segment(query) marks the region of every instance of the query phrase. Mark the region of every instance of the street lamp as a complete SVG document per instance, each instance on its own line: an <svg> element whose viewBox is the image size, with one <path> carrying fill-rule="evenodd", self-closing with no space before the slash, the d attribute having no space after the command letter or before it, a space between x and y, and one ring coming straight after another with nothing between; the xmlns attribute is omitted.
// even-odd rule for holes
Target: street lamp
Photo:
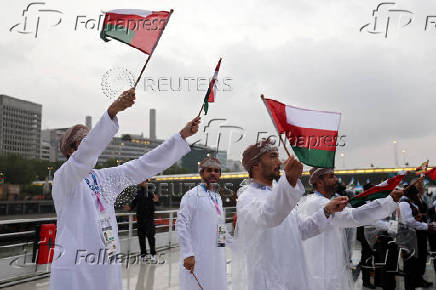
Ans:
<svg viewBox="0 0 436 290"><path fill-rule="evenodd" d="M341 153L340 156L342 159L342 163L344 170L346 168L345 163L345 154L343 153Z"/></svg>
<svg viewBox="0 0 436 290"><path fill-rule="evenodd" d="M47 168L48 170L48 181L52 180L51 179L51 172L53 169L53 167L49 167Z"/></svg>
<svg viewBox="0 0 436 290"><path fill-rule="evenodd" d="M399 167L397 147L398 142L399 141L395 140L393 141L394 157L395 166L398 167Z"/></svg>
<svg viewBox="0 0 436 290"><path fill-rule="evenodd" d="M406 158L405 154L406 156L406 150L403 150L401 151L402 155L403 162L405 167L407 166Z"/></svg>

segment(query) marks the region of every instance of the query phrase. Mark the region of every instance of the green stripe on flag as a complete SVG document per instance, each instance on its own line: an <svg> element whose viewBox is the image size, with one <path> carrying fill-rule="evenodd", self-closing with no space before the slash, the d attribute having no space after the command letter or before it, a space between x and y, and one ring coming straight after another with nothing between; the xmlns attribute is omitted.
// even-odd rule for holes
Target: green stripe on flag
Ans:
<svg viewBox="0 0 436 290"><path fill-rule="evenodd" d="M366 201L372 201L380 198L384 198L389 195L391 191L381 191L371 194L372 195L357 198L353 198L350 200L350 204L354 207L359 206L365 204Z"/></svg>
<svg viewBox="0 0 436 290"><path fill-rule="evenodd" d="M291 147L300 161L305 164L313 167L328 168L334 168L335 158L335 151L331 151L312 149L294 146Z"/></svg>
<svg viewBox="0 0 436 290"><path fill-rule="evenodd" d="M101 38L106 41L107 41L106 36L113 38L125 43L130 44L134 35L135 35L135 31L127 29L127 28L120 25L106 24L104 28L101 33Z"/></svg>
<svg viewBox="0 0 436 290"><path fill-rule="evenodd" d="M204 98L204 108L203 106L205 114L206 115L207 115L208 109L209 99L210 91L210 87L209 87L206 94Z"/></svg>

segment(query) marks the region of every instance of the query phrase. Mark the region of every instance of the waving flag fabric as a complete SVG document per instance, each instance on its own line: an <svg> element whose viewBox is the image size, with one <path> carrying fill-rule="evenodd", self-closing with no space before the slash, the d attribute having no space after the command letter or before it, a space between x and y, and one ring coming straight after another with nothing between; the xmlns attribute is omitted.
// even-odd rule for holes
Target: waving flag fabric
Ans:
<svg viewBox="0 0 436 290"><path fill-rule="evenodd" d="M265 98L261 96L279 134L285 134L293 150L300 161L307 165L317 167L330 168L334 168L337 138L341 117L341 113L311 110L300 108L284 104L275 100Z"/></svg>
<svg viewBox="0 0 436 290"><path fill-rule="evenodd" d="M208 109L208 104L215 101L216 91L216 83L218 74L220 67L221 61L222 59L220 58L217 65L216 66L214 75L209 84L209 85L208 89L204 98L204 109L205 115L207 115Z"/></svg>
<svg viewBox="0 0 436 290"><path fill-rule="evenodd" d="M149 55L151 54L156 46L163 31L169 19L171 12L163 11L152 11L132 9L117 9L106 12L100 36L104 41L109 41L109 38L115 39L136 48Z"/></svg>
<svg viewBox="0 0 436 290"><path fill-rule="evenodd" d="M402 171L402 173L387 180L386 180L379 184L374 186L363 192L357 195L350 200L350 203L353 207L364 204L367 201L371 201L376 199L385 197L390 194L391 191L395 189L404 178L406 173Z"/></svg>

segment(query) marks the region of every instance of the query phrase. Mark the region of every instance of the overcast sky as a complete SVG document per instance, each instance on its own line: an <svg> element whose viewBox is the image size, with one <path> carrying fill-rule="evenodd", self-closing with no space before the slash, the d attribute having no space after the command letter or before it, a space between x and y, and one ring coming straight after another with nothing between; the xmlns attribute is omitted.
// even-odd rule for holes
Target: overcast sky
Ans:
<svg viewBox="0 0 436 290"><path fill-rule="evenodd" d="M382 6L375 31L372 12L381 1L364 0L232 1L224 0L217 2L195 1L48 1L28 12L27 35L18 31L24 31L22 12L31 1L2 1L0 12L0 93L43 104L42 128L67 127L79 122L83 123L86 115L92 116L94 124L112 101L103 94L101 86L102 76L110 69L116 67L127 69L137 76L146 58L146 54L116 41L105 43L100 39L98 29L86 29L83 23L75 30L77 16L86 16L79 19L96 19L102 11L120 8L133 8L151 10L175 10L144 75L156 81L163 76L177 82L182 78L182 91L145 90L143 81L137 88L137 101L134 107L119 115L120 133L149 133L149 108L157 109L157 136L163 139L172 135L199 111L205 91L196 89L195 80L190 85L190 91L184 78L211 77L218 58L223 57L219 79L228 78L226 91L219 91L216 103L210 105L209 115L203 117L203 126L215 118L227 120L213 122L209 129L209 145L216 144L218 130L222 131L221 148L230 149L229 158L239 160L244 147L256 141L257 132L264 131L274 135L274 128L259 97L261 93L287 104L313 109L342 112L342 119L339 135L345 135L346 146L338 148L336 168L355 168L368 167L372 163L379 167L394 167L394 140L398 141L397 148L399 164L404 164L404 159L414 166L429 158L432 164L436 163L435 143L436 139L433 118L436 106L435 61L436 29L433 23L426 24L427 16L436 14L435 0L409 1L397 1L395 6ZM225 125L244 128L242 140L234 144L241 130L218 127ZM198 139L205 141L205 132L189 139L191 143ZM33 36L38 14L40 19L37 39ZM63 13L41 12L37 9L54 9ZM388 37L385 37L386 20L389 15ZM411 12L388 11L388 9L406 10ZM61 17L61 24L54 26ZM428 20L436 23L436 17Z"/></svg>

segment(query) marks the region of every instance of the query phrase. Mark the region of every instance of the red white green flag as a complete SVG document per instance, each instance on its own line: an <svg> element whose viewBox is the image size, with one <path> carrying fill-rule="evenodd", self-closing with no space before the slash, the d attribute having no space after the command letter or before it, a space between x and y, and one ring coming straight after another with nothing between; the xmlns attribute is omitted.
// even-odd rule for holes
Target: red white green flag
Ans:
<svg viewBox="0 0 436 290"><path fill-rule="evenodd" d="M204 98L204 109L205 115L207 115L208 107L208 103L214 102L215 101L216 91L216 84L218 73L219 71L222 58L220 58L217 65L216 66L214 75L209 84L209 85L208 89Z"/></svg>
<svg viewBox="0 0 436 290"><path fill-rule="evenodd" d="M379 198L383 198L390 194L391 191L395 189L404 178L406 173L407 172L401 172L400 174L382 182L357 195L350 200L350 204L354 207L358 205L362 205L367 201L371 201Z"/></svg>
<svg viewBox="0 0 436 290"><path fill-rule="evenodd" d="M275 100L265 98L261 96L279 134L285 134L294 152L300 161L309 166L327 168L334 168L337 138L341 117L341 113L333 112L319 111L300 108L284 104Z"/></svg>
<svg viewBox="0 0 436 290"><path fill-rule="evenodd" d="M136 48L149 55L153 52L168 21L172 11L152 11L133 9L117 9L106 12L100 36L104 41L109 41L109 38L115 39Z"/></svg>
<svg viewBox="0 0 436 290"><path fill-rule="evenodd" d="M436 179L436 167L431 168L433 169L428 170L425 174L427 176L431 179L434 180Z"/></svg>
<svg viewBox="0 0 436 290"><path fill-rule="evenodd" d="M428 160L424 162L419 166L415 169L415 171L416 175L420 175L421 174L426 173L428 166L429 162Z"/></svg>

